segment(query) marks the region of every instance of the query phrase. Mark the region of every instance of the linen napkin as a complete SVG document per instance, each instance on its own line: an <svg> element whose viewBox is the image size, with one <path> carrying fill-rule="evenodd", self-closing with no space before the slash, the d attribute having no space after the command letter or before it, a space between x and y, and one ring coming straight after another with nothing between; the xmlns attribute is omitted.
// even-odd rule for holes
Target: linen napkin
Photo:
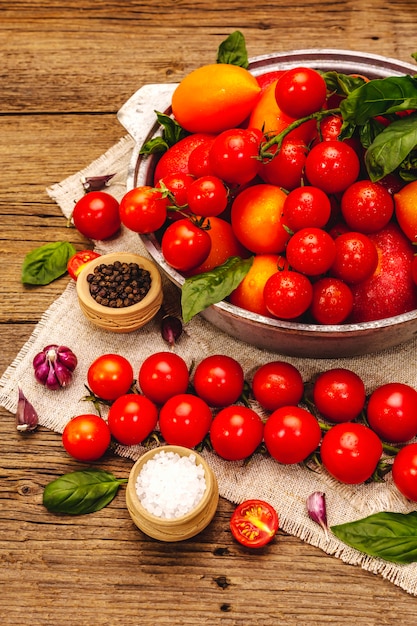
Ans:
<svg viewBox="0 0 417 626"><path fill-rule="evenodd" d="M16 412L19 384L38 412L41 425L61 433L67 421L77 414L94 411L93 406L84 401L87 370L91 362L101 354L115 352L130 359L136 376L141 363L148 355L168 348L160 333L160 323L163 312L142 329L126 335L99 330L85 319L79 307L74 282L70 281L62 294L44 313L27 343L23 346L0 380L0 405L12 413ZM270 502L278 512L281 528L347 563L354 564L382 576L411 594L417 595L417 563L409 565L396 565L377 558L371 558L344 544L330 533L327 539L321 528L307 516L306 499L314 490L326 493L328 521L330 525L352 521L380 511L393 511L407 513L417 507L403 498L393 485L390 473L383 483L353 486L341 485L324 471L310 471L299 465L284 466L263 455L256 455L249 463L224 461L208 450L202 453L216 474L221 496L236 504L248 498L259 498ZM368 393L377 386L386 382L403 382L417 387L416 355L417 339L392 349L375 354L345 359L309 359L289 357L250 346L223 333L198 315L185 325L183 334L174 349L190 366L208 355L215 354L237 355L249 383L256 368L269 361L284 360L297 366L306 382L319 372L338 366L350 368L363 378ZM82 177L115 174L107 191L120 199L126 190L126 181L131 170L136 141L129 135L125 135L98 159L80 171L49 188L47 192L58 204L66 218L70 215L75 201L83 195ZM71 385L64 390L50 392L35 382L32 369L32 359L44 346L53 343L65 345L73 349L79 360ZM95 249L101 253L127 250L147 256L147 252L138 235L123 228L120 235L107 242L98 242ZM164 278L164 311L177 312L179 299L177 289ZM142 446L117 446L116 453L132 463L145 451ZM148 127L142 120L139 107L137 141L146 134Z"/></svg>

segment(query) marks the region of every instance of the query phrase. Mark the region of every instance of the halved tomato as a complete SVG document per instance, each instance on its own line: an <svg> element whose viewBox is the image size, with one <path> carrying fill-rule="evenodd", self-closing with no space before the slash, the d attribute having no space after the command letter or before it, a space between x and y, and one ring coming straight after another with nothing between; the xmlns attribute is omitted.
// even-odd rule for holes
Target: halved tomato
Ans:
<svg viewBox="0 0 417 626"><path fill-rule="evenodd" d="M279 520L278 515L274 508L268 503L262 500L256 499L251 499L243 502L237 506L230 520L230 527L233 537L240 543L246 547L257 548L263 547L271 541L275 535L279 527Z"/></svg>
<svg viewBox="0 0 417 626"><path fill-rule="evenodd" d="M73 255L69 260L67 266L67 270L73 280L77 280L79 274L86 264L92 260L99 257L101 255L93 250L83 250Z"/></svg>

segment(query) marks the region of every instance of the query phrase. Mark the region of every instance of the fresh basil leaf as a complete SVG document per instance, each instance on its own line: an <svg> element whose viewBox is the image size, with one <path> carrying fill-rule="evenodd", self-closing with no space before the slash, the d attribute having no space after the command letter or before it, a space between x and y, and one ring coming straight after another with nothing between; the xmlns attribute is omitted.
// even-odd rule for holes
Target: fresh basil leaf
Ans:
<svg viewBox="0 0 417 626"><path fill-rule="evenodd" d="M387 115L400 111L412 109L417 109L417 81L416 77L406 75L397 77L390 77L379 79L375 79L364 84L350 93L340 104L340 108L344 121L353 123L357 125L361 125L366 123L368 119L381 115Z"/></svg>
<svg viewBox="0 0 417 626"><path fill-rule="evenodd" d="M172 117L161 112L155 111L157 120L162 127L162 136L152 138L141 146L140 153L141 155L145 155L165 152L180 140L187 136L189 133L182 128Z"/></svg>
<svg viewBox="0 0 417 626"><path fill-rule="evenodd" d="M46 485L43 495L43 504L51 512L79 515L95 512L103 508L113 500L121 484L126 483L128 479L116 479L112 474L99 469L89 468L89 469L72 472L64 475Z"/></svg>
<svg viewBox="0 0 417 626"><path fill-rule="evenodd" d="M217 63L225 63L240 66L247 69L249 65L248 57L244 35L240 31L232 32L227 39L220 44L217 56Z"/></svg>
<svg viewBox="0 0 417 626"><path fill-rule="evenodd" d="M401 118L393 122L377 135L367 150L365 156L365 162L369 176L372 181L376 181L381 179L386 175L398 168L417 144L417 114L415 113Z"/></svg>
<svg viewBox="0 0 417 626"><path fill-rule="evenodd" d="M355 76L339 73L335 71L329 71L322 74L327 86L329 92L342 96L346 96L366 82L364 78L360 76Z"/></svg>
<svg viewBox="0 0 417 626"><path fill-rule="evenodd" d="M249 271L253 261L253 257L246 259L242 259L239 257L230 257L226 262L211 271L196 275L186 279L182 287L181 301L182 309L182 315L184 323L188 322L194 316L211 305L219 302L229 295L240 283Z"/></svg>
<svg viewBox="0 0 417 626"><path fill-rule="evenodd" d="M359 520L331 527L331 531L341 540L345 543L368 555L381 558L387 561L402 564L407 564L417 561L417 511L406 514L389 512L380 512Z"/></svg>
<svg viewBox="0 0 417 626"><path fill-rule="evenodd" d="M27 254L23 262L21 279L23 284L42 285L47 285L64 274L67 270L67 264L69 260L76 252L75 247L68 242L54 242L38 247Z"/></svg>

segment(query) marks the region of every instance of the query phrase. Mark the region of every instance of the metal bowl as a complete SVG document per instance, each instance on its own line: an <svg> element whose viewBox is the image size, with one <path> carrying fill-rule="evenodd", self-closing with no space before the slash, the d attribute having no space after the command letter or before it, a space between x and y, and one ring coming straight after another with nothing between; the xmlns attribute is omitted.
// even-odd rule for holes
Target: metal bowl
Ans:
<svg viewBox="0 0 417 626"><path fill-rule="evenodd" d="M289 356L316 358L340 358L372 353L396 346L411 339L417 332L417 310L393 317L364 323L336 325L322 325L298 323L272 319L246 311L227 302L223 301L208 308L200 314L213 325L230 335L255 346ZM325 71L335 70L339 72L362 74L372 78L381 78L394 75L415 74L417 69L414 65L381 56L350 51L329 49L305 49L256 57L251 60L249 69L255 75L281 69L288 69L302 65ZM159 134L161 129L155 121L155 109L170 113L170 99L176 84L164 85L148 85L138 91L121 109L118 116L120 121L137 141L132 157L128 173L127 189L146 184L153 185L153 173L156 163L156 157L143 158L139 153L142 143ZM185 278L168 265L164 260L158 240L153 234L140 237L150 255L170 280L181 289ZM146 135L140 132L143 128L147 129Z"/></svg>

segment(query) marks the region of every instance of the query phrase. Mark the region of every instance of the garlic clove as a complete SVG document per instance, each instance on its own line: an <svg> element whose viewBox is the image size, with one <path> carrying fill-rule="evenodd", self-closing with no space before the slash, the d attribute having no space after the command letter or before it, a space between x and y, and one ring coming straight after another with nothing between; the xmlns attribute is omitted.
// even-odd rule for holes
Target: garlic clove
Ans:
<svg viewBox="0 0 417 626"><path fill-rule="evenodd" d="M20 387L18 387L18 391L19 395L18 400L16 415L16 427L19 432L24 432L31 431L35 430L38 424L38 417L37 413L32 404L28 401Z"/></svg>
<svg viewBox="0 0 417 626"><path fill-rule="evenodd" d="M306 501L307 510L308 514L311 519L322 527L325 533L327 540L328 538L328 534L327 513L326 506L325 493L317 491L309 495Z"/></svg>

